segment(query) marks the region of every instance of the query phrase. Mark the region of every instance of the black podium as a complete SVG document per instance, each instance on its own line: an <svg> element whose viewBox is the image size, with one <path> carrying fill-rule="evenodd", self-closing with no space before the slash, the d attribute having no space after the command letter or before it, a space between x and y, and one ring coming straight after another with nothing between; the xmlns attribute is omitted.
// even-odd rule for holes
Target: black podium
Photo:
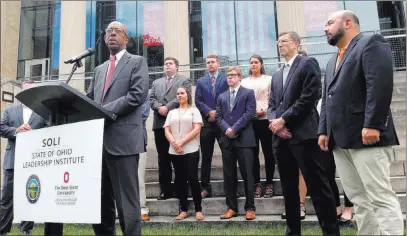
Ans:
<svg viewBox="0 0 407 236"><path fill-rule="evenodd" d="M25 90L24 90L15 96L18 100L40 116L45 120L48 120L50 126L54 126L77 122L104 118L105 122L114 121L117 117L89 98L79 91L73 88L64 82L60 81L52 81L50 82L43 82ZM45 223L44 235L63 235L63 223Z"/></svg>

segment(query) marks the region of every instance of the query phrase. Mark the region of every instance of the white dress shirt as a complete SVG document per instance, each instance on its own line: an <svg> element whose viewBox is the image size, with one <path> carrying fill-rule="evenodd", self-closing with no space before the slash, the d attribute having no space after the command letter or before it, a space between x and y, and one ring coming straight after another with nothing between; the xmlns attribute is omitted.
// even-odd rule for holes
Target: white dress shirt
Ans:
<svg viewBox="0 0 407 236"><path fill-rule="evenodd" d="M32 113L32 110L24 105L22 105L23 107L23 122L24 124L28 124L30 118Z"/></svg>

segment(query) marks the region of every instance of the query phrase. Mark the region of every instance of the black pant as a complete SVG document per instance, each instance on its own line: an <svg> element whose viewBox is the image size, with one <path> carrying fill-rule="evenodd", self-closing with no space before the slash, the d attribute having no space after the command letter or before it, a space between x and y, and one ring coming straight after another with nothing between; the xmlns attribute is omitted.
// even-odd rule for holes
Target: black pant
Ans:
<svg viewBox="0 0 407 236"><path fill-rule="evenodd" d="M259 141L261 142L262 150L264 155L265 161L266 180L266 184L273 184L273 178L275 170L275 161L272 148L272 133L268 127L269 123L267 119L263 120L252 120L253 127L255 134L256 142L257 144L254 150L254 154L253 171L255 184L260 183L260 175L259 146Z"/></svg>
<svg viewBox="0 0 407 236"><path fill-rule="evenodd" d="M2 193L2 197L0 203L0 234L5 234L10 232L12 226L13 220L13 196L14 174L14 169L5 169L4 172L3 186ZM20 231L32 231L35 222L27 221L22 221L20 224Z"/></svg>
<svg viewBox="0 0 407 236"><path fill-rule="evenodd" d="M101 224L94 224L93 229L96 236L101 235L115 235L115 226L116 214L115 201L117 209L121 228L123 235L141 235L141 223L139 190L138 173L138 167L139 155L119 156L114 156L110 154L104 149L103 152L102 173L101 206Z"/></svg>
<svg viewBox="0 0 407 236"><path fill-rule="evenodd" d="M301 235L300 204L299 191L298 187L299 183L298 175L300 169L304 178L310 196L321 228L324 236L331 235L340 235L336 212L335 201L328 179L327 175L323 167L319 147L316 139L311 139L298 144L292 144L285 140L280 140L280 144L275 150L275 154L277 159L285 204L287 222L286 235Z"/></svg>
<svg viewBox="0 0 407 236"><path fill-rule="evenodd" d="M198 212L202 211L202 207L201 205L202 201L201 192L201 187L199 183L198 176L199 150L197 152L185 154L186 155L171 155L173 162L176 179L175 185L176 187L176 195L180 202L180 206L181 210L187 212L189 204L187 199L188 197L188 184L189 184L195 207L195 211Z"/></svg>
<svg viewBox="0 0 407 236"><path fill-rule="evenodd" d="M219 127L215 124L214 123L210 123L208 127L204 127L201 129L200 138L201 150L202 154L201 173L201 183L202 189L209 191L207 192L211 192L210 178L211 170L211 165L212 161L215 142L215 138L219 143L220 134L220 130Z"/></svg>
<svg viewBox="0 0 407 236"><path fill-rule="evenodd" d="M254 203L254 189L253 166L253 148L236 147L234 139L229 139L229 143L226 148L221 146L223 167L224 183L224 188L226 196L226 203L229 209L231 209L236 212L238 212L237 195L237 169L236 162L238 162L241 175L243 179L244 183L245 192L246 200L244 207L245 211L255 211L256 209Z"/></svg>
<svg viewBox="0 0 407 236"><path fill-rule="evenodd" d="M172 195L172 189L171 185L172 179L172 169L171 162L172 162L171 158L169 154L169 149L170 145L168 141L165 136L165 130L163 129L155 129L154 132L155 142L158 155L159 178L159 181L161 193L164 193L165 197L171 197Z"/></svg>
<svg viewBox="0 0 407 236"><path fill-rule="evenodd" d="M326 171L328 175L328 179L330 183L333 193L335 197L336 206L339 207L341 206L339 190L335 179L336 178L335 173L336 175L336 167L333 154L332 151L324 152L325 151L321 152L322 158L325 164ZM344 191L344 203L345 207L353 207L353 203L351 202L350 201Z"/></svg>

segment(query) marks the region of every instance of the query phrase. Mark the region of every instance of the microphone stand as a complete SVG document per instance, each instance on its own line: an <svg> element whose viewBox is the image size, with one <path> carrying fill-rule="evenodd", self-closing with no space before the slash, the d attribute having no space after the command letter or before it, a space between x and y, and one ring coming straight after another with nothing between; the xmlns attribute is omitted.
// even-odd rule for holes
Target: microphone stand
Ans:
<svg viewBox="0 0 407 236"><path fill-rule="evenodd" d="M82 62L80 61L82 60L76 60L73 66L72 70L65 83L68 84L77 68L79 68L83 66Z"/></svg>
<svg viewBox="0 0 407 236"><path fill-rule="evenodd" d="M68 84L77 68L79 68L83 66L82 62L80 61L82 60L76 60L73 66L72 70L70 74L65 82L67 84ZM96 42L95 45L95 49L97 49L97 47L100 41L101 37L102 36L104 31L100 31L99 36L99 37Z"/></svg>

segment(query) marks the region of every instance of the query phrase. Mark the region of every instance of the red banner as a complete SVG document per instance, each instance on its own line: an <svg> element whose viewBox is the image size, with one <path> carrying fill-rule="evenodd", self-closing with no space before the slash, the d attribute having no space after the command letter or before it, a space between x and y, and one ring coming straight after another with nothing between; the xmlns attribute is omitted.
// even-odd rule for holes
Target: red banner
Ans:
<svg viewBox="0 0 407 236"><path fill-rule="evenodd" d="M164 33L163 10L163 2L155 2L151 3L143 3L144 11L144 24L143 45L146 46L162 46L164 39Z"/></svg>

